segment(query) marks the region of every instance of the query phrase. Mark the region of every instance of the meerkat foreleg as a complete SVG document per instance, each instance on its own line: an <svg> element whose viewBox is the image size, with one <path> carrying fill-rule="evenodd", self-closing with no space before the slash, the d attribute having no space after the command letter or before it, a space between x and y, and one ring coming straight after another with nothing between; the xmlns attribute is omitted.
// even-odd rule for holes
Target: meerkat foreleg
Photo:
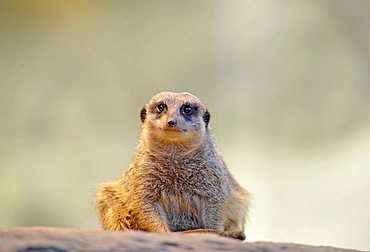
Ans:
<svg viewBox="0 0 370 252"><path fill-rule="evenodd" d="M139 204L131 203L127 204L127 200L121 192L120 194L119 185L115 182L100 184L97 197L97 208L100 214L100 221L101 227L105 230L117 231L122 230L140 230L152 232L170 232L170 231L166 223L166 218L161 216L161 213L156 208L156 207L149 204Z"/></svg>
<svg viewBox="0 0 370 252"><path fill-rule="evenodd" d="M139 213L134 221L137 227L133 229L148 231L148 232L152 232L161 233L170 232L170 229L168 228L167 221L166 217L164 217L160 210L159 212L155 206L147 205L143 207L142 207L140 211L140 215Z"/></svg>

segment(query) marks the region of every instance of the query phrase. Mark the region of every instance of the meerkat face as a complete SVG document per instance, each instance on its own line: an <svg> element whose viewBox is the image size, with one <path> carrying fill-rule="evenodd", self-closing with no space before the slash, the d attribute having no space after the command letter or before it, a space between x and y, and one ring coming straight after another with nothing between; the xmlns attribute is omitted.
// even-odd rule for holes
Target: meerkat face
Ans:
<svg viewBox="0 0 370 252"><path fill-rule="evenodd" d="M181 93L163 92L154 96L144 107L141 111L142 129L153 138L163 141L180 142L188 142L186 141L198 142L202 141L206 132L210 118L210 114L199 99L193 95L185 92Z"/></svg>

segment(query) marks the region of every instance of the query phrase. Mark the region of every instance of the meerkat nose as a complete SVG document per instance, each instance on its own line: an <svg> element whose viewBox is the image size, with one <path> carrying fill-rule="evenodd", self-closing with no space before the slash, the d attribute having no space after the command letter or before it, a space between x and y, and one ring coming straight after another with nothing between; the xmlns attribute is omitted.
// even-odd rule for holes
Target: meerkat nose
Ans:
<svg viewBox="0 0 370 252"><path fill-rule="evenodd" d="M167 122L167 126L172 127L176 127L177 123L177 121L175 120L171 120Z"/></svg>

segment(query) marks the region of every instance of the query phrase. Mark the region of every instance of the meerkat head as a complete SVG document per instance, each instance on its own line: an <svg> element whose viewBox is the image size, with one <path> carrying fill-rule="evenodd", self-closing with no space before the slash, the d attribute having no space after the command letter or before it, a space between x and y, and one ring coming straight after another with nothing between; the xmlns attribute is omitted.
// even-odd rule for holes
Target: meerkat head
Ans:
<svg viewBox="0 0 370 252"><path fill-rule="evenodd" d="M210 119L210 114L200 100L195 96L186 92L179 93L167 92L161 92L153 97L143 108L140 113L142 124L142 129L147 136L150 136L150 139L158 140L160 142L179 143L181 144L192 143L196 144L202 142L208 130L208 126Z"/></svg>

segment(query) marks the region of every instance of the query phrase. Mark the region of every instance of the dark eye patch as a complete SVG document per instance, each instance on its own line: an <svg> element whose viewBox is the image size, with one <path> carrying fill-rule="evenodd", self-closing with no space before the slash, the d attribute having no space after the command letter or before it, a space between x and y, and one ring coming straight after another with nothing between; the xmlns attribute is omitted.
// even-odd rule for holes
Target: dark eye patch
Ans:
<svg viewBox="0 0 370 252"><path fill-rule="evenodd" d="M193 109L192 106L188 105L184 105L183 108L182 113L185 115L191 115L193 113Z"/></svg>
<svg viewBox="0 0 370 252"><path fill-rule="evenodd" d="M165 109L166 108L165 104L161 103L159 104L158 104L156 108L157 110L157 112L162 113Z"/></svg>
<svg viewBox="0 0 370 252"><path fill-rule="evenodd" d="M151 113L155 113L160 114L167 110L167 105L163 102L157 102L159 103L155 103L150 106L150 109Z"/></svg>
<svg viewBox="0 0 370 252"><path fill-rule="evenodd" d="M185 118L190 119L191 116L195 114L196 114L196 113L198 109L198 107L191 104L184 104L180 109L181 114L185 117Z"/></svg>

